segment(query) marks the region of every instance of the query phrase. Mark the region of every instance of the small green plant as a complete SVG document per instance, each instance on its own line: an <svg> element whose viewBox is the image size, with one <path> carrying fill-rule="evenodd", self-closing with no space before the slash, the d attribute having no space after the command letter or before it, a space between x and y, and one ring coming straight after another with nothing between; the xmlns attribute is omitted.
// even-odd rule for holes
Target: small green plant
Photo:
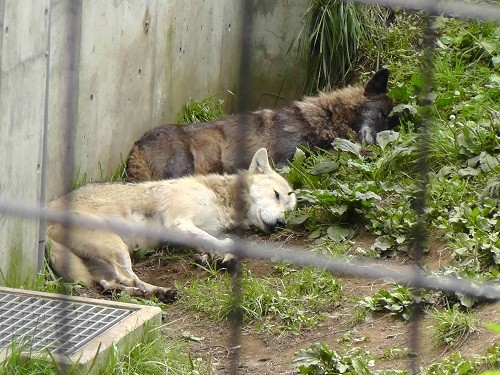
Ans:
<svg viewBox="0 0 500 375"><path fill-rule="evenodd" d="M353 348L348 350L344 353L328 348L324 343L315 343L307 348L297 351L292 362L292 367L301 374L320 375L333 375L337 374L356 375L406 375L407 371L395 370L374 370L375 362L373 355L369 351L364 351L360 348Z"/></svg>
<svg viewBox="0 0 500 375"><path fill-rule="evenodd" d="M450 374L473 375L479 374L482 375L498 375L499 371L492 371L499 368L500 362L500 348L498 345L494 345L487 350L485 354L482 355L466 356L456 352L451 353L448 357L436 362L421 370L421 375L446 375Z"/></svg>
<svg viewBox="0 0 500 375"><path fill-rule="evenodd" d="M373 312L388 312L392 315L396 315L408 321L412 313L411 309L414 302L414 297L412 292L406 287L402 286L398 286L390 290L381 289L374 295L370 297L364 297L357 303L362 307Z"/></svg>
<svg viewBox="0 0 500 375"><path fill-rule="evenodd" d="M291 366L301 374L320 375L348 374L355 375L409 375L405 370L375 370L376 358L370 353L359 348L351 348L344 353L331 349L325 343L316 343L306 348L297 351ZM473 375L478 374L479 371L498 368L500 355L500 346L496 345L487 350L486 354L470 357L454 352L445 358L419 370L419 375L446 375L450 374ZM384 354L379 359L393 359L408 356L410 352L407 348L392 347ZM497 375L498 371L486 371L480 375Z"/></svg>
<svg viewBox="0 0 500 375"><path fill-rule="evenodd" d="M124 181L127 176L126 173L126 162L122 161L110 175L105 172L100 162L98 164L100 175L97 181L102 182L117 182ZM71 182L70 190L75 190L89 183L94 182L97 180L89 179L86 173L81 173L79 168L76 172L74 177Z"/></svg>
<svg viewBox="0 0 500 375"><path fill-rule="evenodd" d="M352 349L343 354L329 348L323 343L315 343L309 347L298 351L292 363L292 367L300 372L300 374L312 374L316 375L327 374L348 374L367 375L372 374L369 368L375 364L372 356L368 352L364 352L357 348Z"/></svg>
<svg viewBox="0 0 500 375"><path fill-rule="evenodd" d="M43 267L41 271L33 277L31 275L21 280L18 275L23 274L22 268L12 262L9 268L10 272L6 277L0 269L0 285L16 288L31 290L43 291L51 293L59 293L72 294L77 284L71 283L63 283L52 271L48 265L47 261L45 258ZM13 273L17 276L12 281L8 276Z"/></svg>
<svg viewBox="0 0 500 375"><path fill-rule="evenodd" d="M394 346L393 346L386 349L383 354L378 357L381 359L389 359L387 360L401 359L408 358L411 354L411 350L408 348L402 348L398 345Z"/></svg>
<svg viewBox="0 0 500 375"><path fill-rule="evenodd" d="M127 176L126 175L126 162L122 161L117 167L113 173L109 176L106 174L102 168L101 164L99 162L100 177L100 181L116 182L123 181L124 181Z"/></svg>
<svg viewBox="0 0 500 375"><path fill-rule="evenodd" d="M75 295L76 290L80 287L78 283L67 283L62 281L61 278L57 277L50 268L46 259L45 259L44 263L44 267L38 275L34 282L30 285L24 287L27 289L47 292L50 293L57 293L71 295Z"/></svg>
<svg viewBox="0 0 500 375"><path fill-rule="evenodd" d="M291 224L306 230L311 238L321 241L325 238L335 242L349 240L358 228L366 229L378 237L370 254L394 254L402 250L411 255L412 234L417 222L414 204L418 184L416 170L418 131L414 128L421 122L422 112L418 96L425 86L418 59L422 52L422 26L424 17L392 9L385 17L374 8L365 8L364 12L381 15L377 22L366 22L371 31L359 39L359 45L371 61L379 59L387 64L391 73L390 96L396 105L393 111L401 116L402 123L398 133L381 134L377 145L361 147L348 140L336 140L332 145L333 151L298 152L284 173L297 190L300 206L290 219ZM438 230L443 233L455 260L471 277L480 277L485 273L498 274L500 220L498 220L500 183L497 177L500 173L500 125L498 107L500 88L498 73L500 50L500 36L497 23L458 20L438 16L435 24L438 40L435 52L435 80L428 107L432 120L428 125L430 143L428 159L429 179L426 199L425 220L429 225L430 234ZM312 5L322 6L321 1Z"/></svg>
<svg viewBox="0 0 500 375"><path fill-rule="evenodd" d="M483 362L483 358L479 357L468 357L460 354L460 353L455 352L451 354L451 355L444 359L436 362L432 364L428 367L422 371L421 370L422 375L444 375L453 374L474 375L478 373L479 368Z"/></svg>
<svg viewBox="0 0 500 375"><path fill-rule="evenodd" d="M177 114L177 124L187 124L207 122L216 120L225 115L224 106L224 100L217 97L217 95L213 95L200 101L196 101L192 99L186 103L182 113Z"/></svg>
<svg viewBox="0 0 500 375"><path fill-rule="evenodd" d="M437 310L431 314L435 321L432 327L434 331L433 337L436 342L451 347L457 347L461 345L471 333L477 330L477 319L470 313L461 311L455 307L450 308L446 308L442 310Z"/></svg>

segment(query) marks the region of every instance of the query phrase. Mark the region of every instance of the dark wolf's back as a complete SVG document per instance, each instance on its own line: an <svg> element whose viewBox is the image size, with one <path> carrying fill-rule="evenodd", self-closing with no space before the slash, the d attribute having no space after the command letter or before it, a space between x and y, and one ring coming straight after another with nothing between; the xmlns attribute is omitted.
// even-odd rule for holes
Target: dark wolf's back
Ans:
<svg viewBox="0 0 500 375"><path fill-rule="evenodd" d="M246 168L256 150L263 147L267 148L271 159L279 166L285 164L294 154L296 147L306 145L313 147L328 148L333 140L338 137L358 139L362 142L373 143L376 133L389 128L387 118L392 109L392 103L387 96L388 71L384 69L376 73L365 87L349 87L294 102L290 107L274 111L269 109L260 110L247 114L231 115L213 122L179 126L175 125L164 125L148 131L134 144L127 161L127 173L129 181L141 181L174 178L192 174L223 173L234 173L240 168ZM247 151L244 155L240 147L241 133L237 126L245 126L245 143Z"/></svg>
<svg viewBox="0 0 500 375"><path fill-rule="evenodd" d="M302 121L296 117L289 108L276 112L268 110L256 111L246 115L231 115L211 123L200 123L189 125L166 125L155 128L145 133L142 138L135 143L127 161L127 176L130 181L141 181L176 178L192 174L225 173L235 173L239 170L247 167L256 151L261 148L268 148L270 158L275 161L286 160L292 157L298 143L302 142ZM247 127L245 149L241 149L238 139L241 135L238 128L240 124Z"/></svg>

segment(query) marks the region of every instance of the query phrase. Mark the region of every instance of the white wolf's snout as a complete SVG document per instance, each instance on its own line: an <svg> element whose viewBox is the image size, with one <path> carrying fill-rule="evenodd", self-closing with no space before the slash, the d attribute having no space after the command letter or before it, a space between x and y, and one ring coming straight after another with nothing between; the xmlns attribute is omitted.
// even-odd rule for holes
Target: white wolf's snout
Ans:
<svg viewBox="0 0 500 375"><path fill-rule="evenodd" d="M266 232L273 233L277 228L281 229L285 228L286 223L284 217L280 217L272 221L267 221L263 219L262 218L263 223L265 226Z"/></svg>

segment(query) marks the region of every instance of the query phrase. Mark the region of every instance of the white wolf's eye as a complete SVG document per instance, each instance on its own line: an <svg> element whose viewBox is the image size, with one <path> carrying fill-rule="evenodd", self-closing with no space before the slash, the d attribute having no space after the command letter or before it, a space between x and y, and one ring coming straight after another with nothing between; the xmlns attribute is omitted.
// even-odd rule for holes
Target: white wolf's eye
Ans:
<svg viewBox="0 0 500 375"><path fill-rule="evenodd" d="M275 190L274 189L275 196L278 201L280 199L280 195L279 192L278 192Z"/></svg>

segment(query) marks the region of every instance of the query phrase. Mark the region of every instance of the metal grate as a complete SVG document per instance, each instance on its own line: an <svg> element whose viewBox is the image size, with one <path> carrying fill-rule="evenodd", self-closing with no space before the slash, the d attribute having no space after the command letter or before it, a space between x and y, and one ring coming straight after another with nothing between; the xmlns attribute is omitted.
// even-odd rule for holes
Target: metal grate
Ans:
<svg viewBox="0 0 500 375"><path fill-rule="evenodd" d="M9 293L0 292L0 348L4 348L14 344L22 347L26 346L29 350L40 352L47 349L51 354L70 355L82 347L91 340L128 316L132 311L124 309L100 306L84 303Z"/></svg>

